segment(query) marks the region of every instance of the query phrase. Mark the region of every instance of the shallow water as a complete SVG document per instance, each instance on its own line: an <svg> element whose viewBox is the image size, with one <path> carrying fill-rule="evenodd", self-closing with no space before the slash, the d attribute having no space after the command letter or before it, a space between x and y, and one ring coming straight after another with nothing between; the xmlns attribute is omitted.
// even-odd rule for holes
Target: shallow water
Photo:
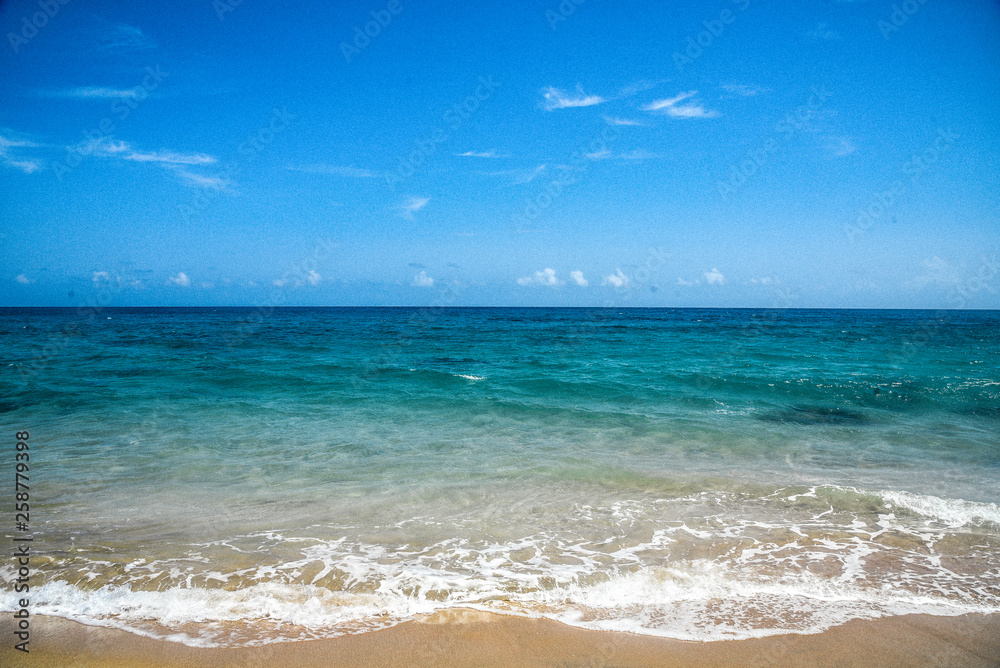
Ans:
<svg viewBox="0 0 1000 668"><path fill-rule="evenodd" d="M31 430L32 528L38 561L32 578L33 610L197 644L252 644L280 639L324 637L385 627L422 612L457 606L553 618L583 626L695 639L750 637L790 631L814 632L849 619L918 612L947 615L1000 610L1000 312L919 311L564 309L104 309L93 319L72 309L1 309L0 421L7 433ZM15 577L9 562L0 566L5 581Z"/></svg>

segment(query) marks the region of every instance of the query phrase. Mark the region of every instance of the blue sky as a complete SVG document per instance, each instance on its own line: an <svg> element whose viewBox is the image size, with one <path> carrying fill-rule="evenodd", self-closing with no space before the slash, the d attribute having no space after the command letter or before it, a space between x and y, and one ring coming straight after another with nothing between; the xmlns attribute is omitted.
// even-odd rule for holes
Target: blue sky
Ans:
<svg viewBox="0 0 1000 668"><path fill-rule="evenodd" d="M163 4L20 0L0 4L0 305L539 305L1000 308L1000 4L983 0L636 2L553 0L463 3L428 0L319 3L206 0Z"/></svg>

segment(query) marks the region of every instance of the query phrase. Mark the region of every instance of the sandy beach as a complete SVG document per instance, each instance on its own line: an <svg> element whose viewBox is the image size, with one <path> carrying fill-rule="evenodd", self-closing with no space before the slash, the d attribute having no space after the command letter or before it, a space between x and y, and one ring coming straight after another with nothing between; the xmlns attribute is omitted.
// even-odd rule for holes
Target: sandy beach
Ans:
<svg viewBox="0 0 1000 668"><path fill-rule="evenodd" d="M119 630L88 626L60 618L34 617L29 656L17 651L6 641L0 651L0 664L7 666L284 666L510 666L615 667L726 666L920 666L977 667L1000 666L1000 615L949 617L913 615L870 621L853 621L814 635L784 635L761 639L699 643L622 633L587 631L547 620L501 616L459 609L408 622L386 630L328 640L273 644L254 648L204 649L141 637ZM6 614L0 621L0 631L5 639L12 636L12 618Z"/></svg>

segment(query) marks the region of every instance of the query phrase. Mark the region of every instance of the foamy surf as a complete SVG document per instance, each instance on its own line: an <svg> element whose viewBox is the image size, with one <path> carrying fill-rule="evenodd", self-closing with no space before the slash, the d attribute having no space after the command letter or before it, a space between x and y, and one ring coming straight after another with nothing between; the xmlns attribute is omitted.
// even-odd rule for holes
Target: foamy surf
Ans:
<svg viewBox="0 0 1000 668"><path fill-rule="evenodd" d="M534 518L541 530L497 540L491 536L524 530L515 512L504 520L491 513L414 518L386 528L379 543L351 537L351 527L313 527L311 533L266 531L190 545L168 558L134 558L112 575L98 554L48 566L46 583L32 590L35 612L120 628L198 646L229 646L332 637L375 630L438 611L457 608L552 619L585 628L622 631L688 640L742 639L785 633L816 633L848 621L914 613L941 615L1000 612L1000 562L995 531L981 519L993 506L897 491L869 491L831 485L772 489L751 496L744 491L711 490L673 497L625 498L602 504L576 502L564 514ZM421 543L436 532L450 537ZM3 580L13 579L13 570L2 568Z"/></svg>

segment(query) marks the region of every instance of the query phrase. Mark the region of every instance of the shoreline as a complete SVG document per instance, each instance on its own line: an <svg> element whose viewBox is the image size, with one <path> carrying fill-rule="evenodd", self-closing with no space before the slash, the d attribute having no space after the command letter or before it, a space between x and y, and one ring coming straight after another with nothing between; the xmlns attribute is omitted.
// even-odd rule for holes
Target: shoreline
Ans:
<svg viewBox="0 0 1000 668"><path fill-rule="evenodd" d="M969 614L958 617L909 615L870 620L854 620L811 636L791 634L755 639L702 642L678 640L620 632L585 630L550 620L500 615L465 609L443 611L382 630L336 638L236 648L197 648L174 642L143 637L122 630L87 625L58 617L33 616L29 655L13 649L13 617L5 612L0 619L0 664L7 666L107 666L126 667L288 665L304 666L566 666L583 667L760 666L1000 666L1000 614Z"/></svg>

